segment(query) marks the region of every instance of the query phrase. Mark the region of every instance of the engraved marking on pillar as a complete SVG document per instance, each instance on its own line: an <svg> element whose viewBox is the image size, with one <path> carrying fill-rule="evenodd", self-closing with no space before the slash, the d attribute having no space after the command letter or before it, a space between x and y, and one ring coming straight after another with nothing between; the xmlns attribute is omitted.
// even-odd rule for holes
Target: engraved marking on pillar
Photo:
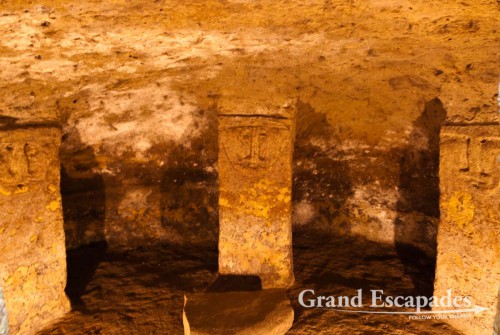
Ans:
<svg viewBox="0 0 500 335"><path fill-rule="evenodd" d="M291 163L293 148L293 120L285 117L273 117L261 115L219 115L219 198L220 224L219 247L219 271L223 274L258 275L261 279L263 288L289 287L293 282L291 239L291 195L292 173Z"/></svg>
<svg viewBox="0 0 500 335"><path fill-rule="evenodd" d="M235 169L242 170L269 170L284 152L286 149L286 145L283 141L273 142L273 139L279 139L279 133L286 131L290 131L290 127L282 122L263 120L260 123L257 119L252 122L244 122L240 125L228 125L220 127L226 131L231 144L222 143L222 149L228 160Z"/></svg>
<svg viewBox="0 0 500 335"><path fill-rule="evenodd" d="M458 177L478 188L489 189L498 187L498 173L495 173L499 166L498 158L500 154L500 137L492 136L468 136L460 134L445 134L442 139L442 157L446 157L447 160L453 160L453 164L452 169L456 170L460 173ZM447 164L447 162L442 162L442 164Z"/></svg>

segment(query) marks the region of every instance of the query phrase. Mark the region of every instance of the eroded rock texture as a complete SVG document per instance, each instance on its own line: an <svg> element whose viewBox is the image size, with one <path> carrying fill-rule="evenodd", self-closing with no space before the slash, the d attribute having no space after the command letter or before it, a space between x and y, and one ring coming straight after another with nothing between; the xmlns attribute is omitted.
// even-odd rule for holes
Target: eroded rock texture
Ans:
<svg viewBox="0 0 500 335"><path fill-rule="evenodd" d="M217 144L215 120L220 96L237 94L257 103L279 97L299 97L294 165L293 219L296 225L349 235L362 235L376 241L408 245L434 255L438 217L437 127L445 114L457 122L496 114L498 75L497 1L437 1L333 0L272 2L266 1L136 1L92 2L47 0L41 3L11 0L2 2L0 9L0 102L1 116L38 118L47 114L57 114L63 122L64 139L61 152L67 240L69 248L95 241L113 239L104 232L120 231L120 241L133 241L143 226L141 213L156 221L141 234L151 243L164 241L194 244L217 243ZM127 195L105 190L125 184ZM159 186L161 191L148 202L154 192L139 191ZM156 212L146 214L145 202Z"/></svg>
<svg viewBox="0 0 500 335"><path fill-rule="evenodd" d="M2 215L0 219L0 285L4 292L11 333L18 335L33 334L42 327L66 313L70 307L64 291L66 283L66 252L62 218L61 197L59 189L59 161L58 157L61 133L59 129L43 125L39 127L33 124L24 126L4 127L0 131L0 211Z"/></svg>
<svg viewBox="0 0 500 335"><path fill-rule="evenodd" d="M449 322L467 335L475 335L492 333L498 298L498 280L500 276L500 245L498 240L500 235L500 209L499 205L500 193L500 126L496 124L482 124L478 123L443 127L441 134L440 178L441 200L441 219L439 227L437 269L434 295L445 296L448 289L452 289L454 295L471 296L474 304L490 309L471 319L454 319Z"/></svg>
<svg viewBox="0 0 500 335"><path fill-rule="evenodd" d="M263 288L287 287L293 283L291 200L292 176L292 162L295 120L295 104L283 107L253 106L240 102L222 106L219 116L219 252L219 270L221 274L240 275L259 275Z"/></svg>
<svg viewBox="0 0 500 335"><path fill-rule="evenodd" d="M0 3L0 119L12 124L17 118L27 118L32 122L48 117L62 120L63 128L61 163L63 204L67 247L72 248L93 242L106 241L113 247L145 245L166 242L188 245L217 244L218 220L217 112L221 97L237 95L256 105L269 102L279 106L285 97L298 97L296 143L293 160L292 219L297 228L331 232L341 235L361 235L373 241L395 244L403 255L406 247L435 256L439 214L438 197L439 128L444 119L455 122L497 120L498 76L498 5L496 1L411 0L407 1L359 0L277 1L226 1L210 0L197 2L126 0L82 2L77 0L32 2L13 0ZM411 272L412 260L404 260Z"/></svg>

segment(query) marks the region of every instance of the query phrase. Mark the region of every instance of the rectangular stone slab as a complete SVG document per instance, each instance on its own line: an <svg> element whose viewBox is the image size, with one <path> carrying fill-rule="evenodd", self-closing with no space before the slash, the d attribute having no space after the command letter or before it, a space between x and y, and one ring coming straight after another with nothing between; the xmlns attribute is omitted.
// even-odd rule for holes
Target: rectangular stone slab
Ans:
<svg viewBox="0 0 500 335"><path fill-rule="evenodd" d="M60 178L59 148L61 133L58 128L27 128L0 131L0 214L0 286L3 291L11 334L21 335L35 333L43 327L70 310L70 304L64 292L66 284L66 255L60 192L59 188Z"/></svg>
<svg viewBox="0 0 500 335"><path fill-rule="evenodd" d="M216 334L235 335L284 335L292 326L294 318L294 311L284 290L263 290L265 291L205 293L192 294L185 296L185 302L183 314L184 335L212 335Z"/></svg>
<svg viewBox="0 0 500 335"><path fill-rule="evenodd" d="M446 296L447 289L452 289L454 296L471 296L473 304L490 309L471 318L452 319L448 322L467 335L492 334L497 304L500 279L500 190L499 184L500 176L500 125L465 125L463 126L446 126L441 129L440 164L440 204L441 216L437 241L438 249L435 288L434 296Z"/></svg>
<svg viewBox="0 0 500 335"><path fill-rule="evenodd" d="M274 288L287 287L293 284L291 209L292 161L294 134L294 110L287 115L219 115L219 154L218 158L219 178L219 272L223 274L244 275L256 275L260 277L263 288Z"/></svg>

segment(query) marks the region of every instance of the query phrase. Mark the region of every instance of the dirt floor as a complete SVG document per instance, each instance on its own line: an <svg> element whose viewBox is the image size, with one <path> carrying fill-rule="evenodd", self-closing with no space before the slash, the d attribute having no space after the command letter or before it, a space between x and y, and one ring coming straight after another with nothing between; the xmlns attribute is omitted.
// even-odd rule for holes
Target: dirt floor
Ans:
<svg viewBox="0 0 500 335"><path fill-rule="evenodd" d="M166 245L152 250L137 250L119 254L106 253L105 246L97 246L76 250L69 255L69 283L67 291L73 302L74 310L58 323L40 333L44 335L71 334L183 334L182 317L183 297L185 293L204 291L217 277L217 252L215 248L178 247ZM309 231L296 233L294 237L294 254L296 283L289 293L295 312L295 322L288 334L399 334L403 335L462 334L442 322L410 320L405 315L364 315L316 309L304 309L298 303L297 298L300 291L309 287L324 295L354 295L357 289L383 289L386 295L413 295L428 291L432 286L433 261L411 252L407 253L395 250L392 246L373 243L359 238L327 236Z"/></svg>

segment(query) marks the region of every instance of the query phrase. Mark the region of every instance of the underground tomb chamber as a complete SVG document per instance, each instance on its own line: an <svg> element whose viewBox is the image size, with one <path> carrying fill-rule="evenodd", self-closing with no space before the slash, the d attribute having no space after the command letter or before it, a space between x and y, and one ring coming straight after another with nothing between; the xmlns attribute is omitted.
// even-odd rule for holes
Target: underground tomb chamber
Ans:
<svg viewBox="0 0 500 335"><path fill-rule="evenodd" d="M10 200L2 203L6 213L19 213L8 206L24 206L23 216L11 215L5 239L28 238L31 246L26 257L21 248L7 250L17 255L3 265L9 275L2 287L11 334L51 334L87 332L176 334L218 333L309 334L321 332L376 331L382 323L387 331L429 332L429 326L438 334L479 334L493 328L497 293L494 282L497 257L495 247L480 251L483 246L493 245L495 226L480 228L494 217L497 208L483 205L485 194L495 198L498 182L495 158L500 154L496 124L446 124L437 132L435 126L424 128L439 135L439 149L442 222L439 228L436 279L434 283L434 258L416 250L414 246L401 244L397 248L386 243L377 243L362 237L295 226L292 239L293 190L300 190L293 178L294 159L302 159L303 152L292 154L292 149L299 150L304 120L296 115L312 112L303 102L288 101L280 106L267 106L252 114L246 115L237 109L231 114L224 108L219 108L218 197L221 226L227 224L229 229L220 228L217 242L196 244L166 242L143 244L111 243L121 237L112 235L106 244L102 237L82 246L64 247L64 224L67 236L77 236L72 229L79 218L73 202L68 221L63 223L63 205L75 201L85 222L111 224L108 211L122 215L117 209L135 206L146 211L149 204L144 199L158 202L150 208L167 206L160 199L171 199L160 193L168 191L163 186L139 185L123 187L125 201L104 199L114 193L105 191L109 179L89 175L85 183L74 183L78 179L71 168L64 168L60 194L59 187L60 129L52 124L20 125L2 130L3 163L2 196ZM365 318L349 317L329 308L312 308L298 299L304 290L335 297L354 297L363 289L363 306L369 306L370 291L382 289L387 296L446 296L450 288L455 295L472 296L481 314L474 321L457 319L449 321L453 328L439 318L413 323L404 315L373 315L367 324ZM191 173L185 175L184 187L194 187L185 181L196 177L195 192L201 192L210 179ZM93 152L77 158L81 166L92 166L98 159ZM439 104L429 103L421 121L439 114ZM30 273L31 260L55 265L44 265ZM16 219L33 220L37 225L20 227ZM180 181L182 173L168 173L170 180ZM266 243L267 252L252 254L252 250L263 251L258 243ZM286 237L284 244L272 237L273 228L280 238ZM290 259L274 266L274 257ZM36 291L40 301L23 297L30 296ZM31 229L28 233L17 235L17 229ZM424 308L424 312L437 312L441 309ZM239 241L233 247L227 248L232 239ZM467 245L456 243L461 238L468 240ZM19 299L9 301L13 291ZM150 196L157 187L160 196ZM469 192L460 183L471 185ZM479 268L480 255L485 265ZM130 217L122 224L131 225ZM71 299L71 313L66 295ZM84 176L80 166L79 179ZM17 308L16 301L25 307ZM57 312L43 312L48 308Z"/></svg>
<svg viewBox="0 0 500 335"><path fill-rule="evenodd" d="M43 335L233 333L444 335L491 335L500 325L499 289L498 136L498 4L494 1L413 0L398 2L380 0L284 2L258 1L91 1L14 1L0 1L0 274L0 335ZM441 305L416 306L412 301L428 301L435 296Z"/></svg>

